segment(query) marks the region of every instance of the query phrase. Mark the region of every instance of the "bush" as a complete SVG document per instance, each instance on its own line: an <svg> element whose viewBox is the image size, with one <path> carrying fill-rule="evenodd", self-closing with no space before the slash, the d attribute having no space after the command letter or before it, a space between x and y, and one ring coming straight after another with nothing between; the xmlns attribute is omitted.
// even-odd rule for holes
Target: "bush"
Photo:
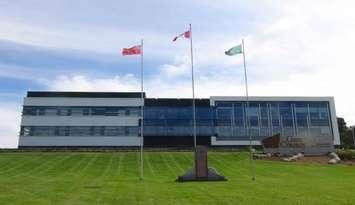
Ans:
<svg viewBox="0 0 355 205"><path fill-rule="evenodd" d="M337 155L343 160L355 160L355 150L347 149L340 149L338 150L337 151Z"/></svg>

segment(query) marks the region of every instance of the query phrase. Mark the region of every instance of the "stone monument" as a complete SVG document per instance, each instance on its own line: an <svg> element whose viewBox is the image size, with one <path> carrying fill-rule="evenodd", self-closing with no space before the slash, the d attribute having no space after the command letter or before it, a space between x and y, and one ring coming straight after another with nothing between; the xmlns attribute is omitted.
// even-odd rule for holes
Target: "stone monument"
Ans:
<svg viewBox="0 0 355 205"><path fill-rule="evenodd" d="M180 182L191 181L226 181L227 179L223 176L217 173L217 171L213 168L208 168L207 146L197 146L195 150L195 166L194 168L189 170L183 175L178 177L176 181Z"/></svg>

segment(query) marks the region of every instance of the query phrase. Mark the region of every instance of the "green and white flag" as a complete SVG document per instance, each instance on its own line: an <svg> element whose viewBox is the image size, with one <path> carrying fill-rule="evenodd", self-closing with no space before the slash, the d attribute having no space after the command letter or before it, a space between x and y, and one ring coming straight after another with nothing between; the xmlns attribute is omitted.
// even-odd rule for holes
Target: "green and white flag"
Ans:
<svg viewBox="0 0 355 205"><path fill-rule="evenodd" d="M240 54L243 52L242 49L242 45L240 45L242 44L238 45L229 49L229 50L225 52L226 55L231 56L235 55Z"/></svg>

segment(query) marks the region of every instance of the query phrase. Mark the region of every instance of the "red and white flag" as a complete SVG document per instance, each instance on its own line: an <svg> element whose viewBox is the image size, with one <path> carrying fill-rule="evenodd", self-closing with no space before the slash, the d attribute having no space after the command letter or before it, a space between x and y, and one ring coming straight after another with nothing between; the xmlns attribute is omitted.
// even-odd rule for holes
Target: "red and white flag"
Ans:
<svg viewBox="0 0 355 205"><path fill-rule="evenodd" d="M191 32L190 34L190 30L187 31L177 36L173 39L173 43L175 41L179 38L183 36L186 38L190 38Z"/></svg>
<svg viewBox="0 0 355 205"><path fill-rule="evenodd" d="M134 46L130 48L123 48L122 53L123 56L128 55L138 55L142 53L141 45L138 45Z"/></svg>

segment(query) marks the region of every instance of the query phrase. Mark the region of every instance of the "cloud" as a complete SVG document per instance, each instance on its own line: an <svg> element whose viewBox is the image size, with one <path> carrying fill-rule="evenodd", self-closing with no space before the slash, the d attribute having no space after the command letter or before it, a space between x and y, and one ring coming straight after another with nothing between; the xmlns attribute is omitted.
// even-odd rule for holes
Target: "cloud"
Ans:
<svg viewBox="0 0 355 205"><path fill-rule="evenodd" d="M120 76L115 76L111 78L91 78L87 76L81 75L75 75L67 76L63 75L58 77L52 81L45 82L49 90L72 91L128 91L126 92L132 91L136 91L139 85L137 81L131 74Z"/></svg>
<svg viewBox="0 0 355 205"><path fill-rule="evenodd" d="M160 67L161 77L172 78L183 77L187 77L191 72L191 62L188 61L189 56L183 55L185 56L176 56L173 63L169 64L165 64Z"/></svg>
<svg viewBox="0 0 355 205"><path fill-rule="evenodd" d="M21 58L26 63L21 63L17 60L9 62L9 57L0 61L0 76L35 81L41 84L44 90L97 91L140 91L140 72L131 72L139 66L135 58L119 58L121 48L136 44L143 36L145 41L145 89L148 97L191 97L191 84L189 50L189 41L185 39L172 43L171 38L186 29L189 22L193 24L196 97L208 97L214 95L244 95L243 63L242 56L224 56L225 50L240 43L241 39L245 39L247 65L250 88L250 95L269 96L334 96L338 116L342 116L351 124L355 124L355 95L352 90L355 73L353 55L355 48L355 16L353 9L355 5L353 1L264 1L197 1L166 2L154 1L135 5L131 2L102 4L61 1L40 1L36 4L25 3L14 4L10 1L1 3L0 15L1 39L21 44L32 46ZM70 60L70 56L84 60L85 64ZM42 52L32 52L34 47L40 47ZM44 53L53 53L49 58L44 58ZM131 15L132 10L137 11L140 15ZM46 59L53 63L40 64ZM33 66L34 59L39 63ZM4 108L14 111L8 106ZM76 9L82 4L82 9Z"/></svg>
<svg viewBox="0 0 355 205"><path fill-rule="evenodd" d="M20 106L18 103L14 102L1 102L0 105L0 114L1 112L0 119L1 124L0 127L0 148L13 148L17 147L18 142L18 138L20 119L21 112L20 111Z"/></svg>

